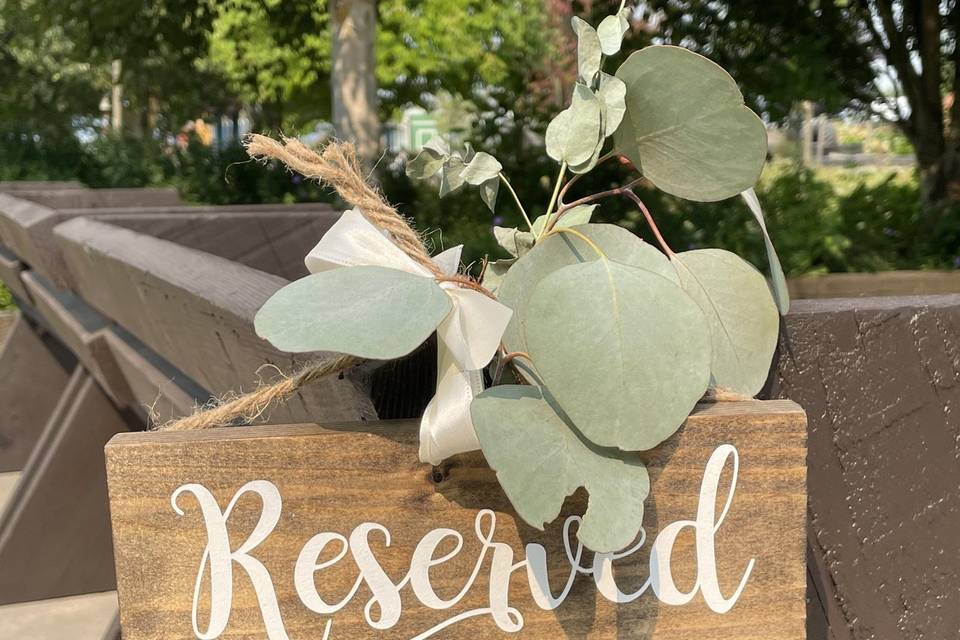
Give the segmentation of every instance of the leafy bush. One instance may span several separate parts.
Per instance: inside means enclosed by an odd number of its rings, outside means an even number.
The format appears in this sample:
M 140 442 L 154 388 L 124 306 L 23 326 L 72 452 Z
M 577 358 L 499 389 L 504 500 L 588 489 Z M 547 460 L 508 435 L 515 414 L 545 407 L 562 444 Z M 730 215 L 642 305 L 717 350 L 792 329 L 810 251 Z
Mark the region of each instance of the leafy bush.
M 80 166 L 78 178 L 88 186 L 98 188 L 121 187 L 142 187 L 165 184 L 170 180 L 173 174 L 173 165 L 169 154 L 165 153 L 159 142 L 154 140 L 145 140 L 109 133 L 84 146 L 83 151 L 83 161 Z
M 308 202 L 331 202 L 334 196 L 313 182 L 291 173 L 276 163 L 271 163 L 265 167 L 252 162 L 241 145 L 235 144 L 219 149 L 213 146 L 205 146 L 192 136 L 186 149 L 177 151 L 173 160 L 174 168 L 173 184 L 177 187 L 184 199 L 193 202 L 217 205 Z
M 83 156 L 82 145 L 73 135 L 56 132 L 42 133 L 30 133 L 14 129 L 0 129 L 0 180 L 8 181 L 19 180 L 68 180 L 76 178 L 77 167 L 81 164 Z
M 789 161 L 775 161 L 766 168 L 757 189 L 768 218 L 768 224 L 787 274 L 903 269 L 958 268 L 960 260 L 960 208 L 945 213 L 933 224 L 923 222 L 919 202 L 919 188 L 915 174 L 908 170 L 827 168 L 813 170 Z M 82 179 L 87 185 L 99 187 L 176 186 L 187 201 L 222 205 L 229 204 L 333 201 L 333 195 L 312 182 L 273 164 L 265 168 L 250 161 L 240 144 L 218 149 L 192 138 L 184 150 L 155 141 L 107 136 L 86 145 L 71 137 L 26 135 L 0 131 L 0 180 Z M 458 192 L 439 201 L 436 183 L 412 183 L 403 173 L 402 162 L 381 161 L 379 175 L 384 192 L 403 214 L 412 218 L 436 250 L 462 243 L 466 245 L 465 262 L 478 262 L 484 255 L 501 256 L 492 234 L 492 227 L 523 225 L 507 193 L 503 193 L 495 215 L 490 213 L 476 192 Z M 690 203 L 649 188 L 640 192 L 668 241 L 677 250 L 711 245 L 730 249 L 765 270 L 765 252 L 753 219 L 740 198 L 713 203 Z M 520 194 L 533 208 L 531 215 L 542 213 L 550 194 L 552 169 L 516 137 L 503 136 L 495 151 Z M 652 241 L 642 216 L 629 202 L 607 199 L 594 216 L 596 221 L 620 224 Z M 594 193 L 622 184 L 626 172 L 611 161 L 591 172 L 571 192 L 568 201 L 583 193 Z
M 756 189 L 766 212 L 768 225 L 787 275 L 795 276 L 809 273 L 958 268 L 960 249 L 960 208 L 944 214 L 934 228 L 922 223 L 917 179 L 913 172 L 900 170 L 809 169 L 792 162 L 778 161 L 767 166 Z M 497 207 L 498 216 L 490 215 L 477 193 L 456 193 L 440 201 L 431 183 L 411 185 L 403 176 L 391 175 L 383 181 L 386 193 L 439 248 L 465 243 L 465 262 L 476 261 L 484 256 L 502 257 L 491 234 L 495 218 L 508 217 L 495 224 L 514 226 L 519 222 L 505 197 Z M 713 203 L 688 202 L 653 189 L 638 190 L 668 241 L 676 251 L 715 245 L 742 255 L 759 268 L 766 270 L 765 250 L 754 220 L 740 197 Z M 653 243 L 642 214 L 626 201 L 606 199 L 595 214 L 594 221 L 621 224 Z M 575 199 L 579 193 L 595 193 L 622 183 L 624 172 L 611 163 L 607 170 L 586 176 L 567 199 Z M 530 171 L 523 187 L 544 191 L 538 171 Z M 441 239 L 435 231 L 442 226 L 444 233 Z
M 9 290 L 1 280 L 0 282 L 0 311 L 10 309 L 14 307 L 14 304 L 12 296 Z

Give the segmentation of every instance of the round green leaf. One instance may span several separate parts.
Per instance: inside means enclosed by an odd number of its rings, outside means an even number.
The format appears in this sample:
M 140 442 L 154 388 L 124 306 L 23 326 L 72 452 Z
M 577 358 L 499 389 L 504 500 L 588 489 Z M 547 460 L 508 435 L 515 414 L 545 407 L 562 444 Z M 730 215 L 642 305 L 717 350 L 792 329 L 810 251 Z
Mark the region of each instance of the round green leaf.
M 579 165 L 588 161 L 595 152 L 601 141 L 602 118 L 600 100 L 588 87 L 578 84 L 575 88 L 571 106 L 556 116 L 548 126 L 545 136 L 546 149 L 549 156 L 559 162 L 565 162 L 569 165 Z
M 776 305 L 763 275 L 751 265 L 731 252 L 717 249 L 705 249 L 680 253 L 672 257 L 683 288 L 702 310 L 708 324 L 712 348 L 711 371 L 711 385 L 754 397 L 760 390 L 766 381 L 777 341 L 779 329 L 779 317 Z
M 655 447 L 678 429 L 708 387 L 710 375 L 710 344 L 707 323 L 699 307 L 675 282 L 656 273 L 607 260 L 565 266 L 545 277 L 533 292 L 525 316 L 525 333 L 528 351 L 547 388 L 583 435 L 598 445 L 629 450 L 646 450 Z
M 471 185 L 478 186 L 490 180 L 499 179 L 499 173 L 502 169 L 502 165 L 492 156 L 484 152 L 477 152 L 463 170 L 462 175 L 464 181 Z
M 289 352 L 333 351 L 373 359 L 394 359 L 408 354 L 425 341 L 450 311 L 452 304 L 449 297 L 433 279 L 394 269 L 372 266 L 350 266 L 310 275 L 283 287 L 264 304 L 255 317 L 255 331 L 279 350 Z
M 600 69 L 602 58 L 602 47 L 600 38 L 596 30 L 588 23 L 575 15 L 571 21 L 572 27 L 578 38 L 578 74 L 581 80 L 588 85 L 592 85 L 593 81 Z
M 565 498 L 582 486 L 589 492 L 589 503 L 576 535 L 586 547 L 596 552 L 618 551 L 633 542 L 642 526 L 644 502 L 650 487 L 647 471 L 640 461 L 627 454 L 599 449 L 578 435 L 573 427 L 559 417 L 537 388 L 529 386 L 496 386 L 475 397 L 471 405 L 472 419 L 485 457 L 518 514 L 525 522 L 538 529 L 557 518 Z
M 637 168 L 659 188 L 674 195 L 696 201 L 715 201 L 734 196 L 755 184 L 763 167 L 767 150 L 766 130 L 760 118 L 744 105 L 743 97 L 732 78 L 720 67 L 703 56 L 675 46 L 652 46 L 632 54 L 615 74 L 627 85 L 626 115 L 615 136 L 616 150 L 631 160 Z
M 626 86 L 624 82 L 615 76 L 602 73 L 598 94 L 602 106 L 604 131 L 605 138 L 613 134 L 619 127 L 626 112 Z
M 535 288 L 545 276 L 565 266 L 597 260 L 598 256 L 594 250 L 580 238 L 571 234 L 553 234 L 545 239 L 524 255 L 510 268 L 499 287 L 497 295 L 500 302 L 513 309 L 514 313 L 503 337 L 507 351 L 527 352 L 524 330 L 527 304 Z M 606 224 L 585 224 L 573 228 L 598 245 L 609 259 L 625 264 L 646 269 L 677 282 L 677 274 L 667 258 L 659 251 L 622 227 Z
M 629 8 L 625 8 L 617 14 L 608 16 L 602 20 L 597 29 L 598 36 L 601 44 L 601 49 L 603 54 L 609 56 L 614 55 L 620 51 L 624 34 L 629 28 L 628 18 L 631 10 Z

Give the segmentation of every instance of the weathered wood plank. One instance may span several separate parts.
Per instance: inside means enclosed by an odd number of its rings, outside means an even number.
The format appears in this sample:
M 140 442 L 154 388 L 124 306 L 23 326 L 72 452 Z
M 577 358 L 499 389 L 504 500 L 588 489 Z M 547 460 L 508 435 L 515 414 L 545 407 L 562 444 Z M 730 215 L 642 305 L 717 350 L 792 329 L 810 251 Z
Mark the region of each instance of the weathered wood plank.
M 116 364 L 123 376 L 132 396 L 129 406 L 142 420 L 144 424 L 163 424 L 169 420 L 190 414 L 199 405 L 206 403 L 210 398 L 210 394 L 158 356 L 120 328 L 106 330 L 104 337 Z
M 42 276 L 32 272 L 24 272 L 23 277 L 24 283 L 35 303 L 36 310 L 53 333 L 66 345 L 118 406 L 125 406 L 133 402 L 133 396 L 122 373 L 118 367 L 105 337 L 108 321 L 73 293 L 55 290 Z
M 196 483 L 210 490 L 222 509 L 249 480 L 269 481 L 283 497 L 278 524 L 251 553 L 271 575 L 256 582 L 261 589 L 268 581 L 275 587 L 283 626 L 291 638 L 320 637 L 332 619 L 330 638 L 410 638 L 469 610 L 481 611 L 439 631 L 435 637 L 598 638 L 784 640 L 804 639 L 805 551 L 805 419 L 802 410 L 790 402 L 751 402 L 701 406 L 676 436 L 646 456 L 653 486 L 645 521 L 647 540 L 640 551 L 613 564 L 616 583 L 625 593 L 640 589 L 647 578 L 649 545 L 668 523 L 696 518 L 703 470 L 715 449 L 726 442 L 739 449 L 739 471 L 730 508 L 715 534 L 719 586 L 729 598 L 752 558 L 756 561 L 737 604 L 726 615 L 710 612 L 700 594 L 683 606 L 660 605 L 649 591 L 635 602 L 616 606 L 599 594 L 592 575 L 578 575 L 567 599 L 551 612 L 535 605 L 522 564 L 509 580 L 509 604 L 524 616 L 521 634 L 500 633 L 486 610 L 504 585 L 490 587 L 490 556 L 478 564 L 478 576 L 461 602 L 442 612 L 423 606 L 407 585 L 400 590 L 402 612 L 396 625 L 374 632 L 363 615 L 370 589 L 363 584 L 355 598 L 350 593 L 359 571 L 350 556 L 327 567 L 308 578 L 327 602 L 348 601 L 330 616 L 309 611 L 298 596 L 293 573 L 302 546 L 317 533 L 330 531 L 347 537 L 361 523 L 375 522 L 390 531 L 387 541 L 379 531 L 369 536 L 373 555 L 395 585 L 409 570 L 415 545 L 432 529 L 449 528 L 463 534 L 463 546 L 429 571 L 429 581 L 440 597 L 451 598 L 467 584 L 482 547 L 473 529 L 480 510 L 491 509 L 497 521 L 492 539 L 513 549 L 507 567 L 523 559 L 532 542 L 545 546 L 552 593 L 559 594 L 572 571 L 564 553 L 559 522 L 538 533 L 517 518 L 480 453 L 455 457 L 438 473 L 417 461 L 417 424 L 406 422 L 319 426 L 311 425 L 217 429 L 204 432 L 121 434 L 106 449 L 123 630 L 126 640 L 193 638 L 191 611 L 195 585 L 208 536 L 194 496 L 185 493 L 177 501 L 184 515 L 175 514 L 170 496 L 185 483 Z M 232 609 L 224 638 L 264 638 L 265 626 L 252 582 L 238 563 L 233 566 Z M 240 498 L 228 521 L 231 549 L 236 549 L 250 534 L 265 505 L 257 497 Z M 690 531 L 677 538 L 671 569 L 681 591 L 694 584 L 697 568 L 694 537 Z M 204 572 L 198 618 L 205 629 L 209 607 L 209 575 Z M 732 481 L 729 467 L 722 475 L 716 509 L 721 509 Z M 579 492 L 565 504 L 564 514 L 583 512 L 583 495 Z M 450 539 L 430 556 L 436 559 L 454 547 Z M 374 621 L 384 612 L 375 602 L 370 613 Z M 581 566 L 591 567 L 591 554 L 586 551 Z M 322 553 L 331 559 L 337 548 Z
M 55 189 L 43 188 L 35 190 L 20 189 L 15 191 L 16 197 L 34 202 L 53 209 L 136 207 L 174 206 L 183 204 L 175 188 L 114 188 L 92 189 L 82 187 L 78 188 Z
M 956 552 L 956 533 L 960 526 L 960 505 L 956 488 L 960 470 L 957 441 L 960 430 L 960 295 L 798 301 L 786 318 L 770 386 L 770 397 L 789 397 L 804 406 L 809 417 L 810 514 L 815 567 L 826 593 L 824 603 L 835 640 L 913 637 L 954 638 L 960 628 L 960 596 L 955 577 L 960 574 L 960 556 Z
M 104 466 L 103 447 L 112 436 L 127 429 L 126 423 L 90 375 L 78 367 L 74 372 L 27 464 L 13 497 L 0 518 L 0 604 L 111 590 L 115 585 Z
M 92 306 L 130 332 L 159 355 L 215 395 L 251 389 L 260 381 L 260 374 L 268 379 L 275 370 L 263 369 L 268 364 L 288 373 L 318 354 L 296 357 L 278 352 L 254 334 L 253 319 L 257 310 L 287 280 L 214 256 L 97 221 L 79 218 L 60 225 L 56 231 L 65 259 L 76 280 L 78 293 Z M 321 380 L 269 416 L 274 421 L 328 420 L 333 421 L 367 419 L 376 416 L 367 392 L 349 377 Z
M 24 191 L 56 190 L 73 189 L 82 189 L 86 187 L 77 181 L 0 181 L 0 192 L 13 193 Z
M 174 242 L 182 246 L 205 252 L 269 273 L 291 280 L 307 275 L 304 257 L 341 215 L 326 204 L 268 206 L 171 208 L 160 210 L 153 209 L 134 212 L 106 210 L 95 219 L 140 233 Z
M 925 295 L 960 293 L 960 271 L 918 271 L 905 270 L 871 273 L 834 273 L 797 277 L 788 279 L 788 286 L 791 296 L 795 299 L 809 299 Z
M 23 468 L 68 381 L 69 373 L 25 319 L 18 314 L 10 332 L 0 343 L 0 370 L 3 382 L 0 386 L 0 472 L 17 471 Z

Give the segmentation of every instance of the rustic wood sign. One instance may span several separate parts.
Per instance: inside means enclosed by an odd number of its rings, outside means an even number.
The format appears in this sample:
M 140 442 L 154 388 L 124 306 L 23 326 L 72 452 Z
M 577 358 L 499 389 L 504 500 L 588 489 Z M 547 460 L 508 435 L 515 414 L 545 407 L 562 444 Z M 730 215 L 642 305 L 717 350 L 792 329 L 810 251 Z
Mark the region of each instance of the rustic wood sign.
M 494 475 L 479 453 L 459 456 L 437 470 L 417 461 L 417 425 L 408 421 L 321 427 L 308 425 L 223 429 L 195 432 L 119 434 L 106 448 L 123 635 L 126 640 L 189 638 L 349 639 L 384 638 L 410 639 L 478 637 L 799 640 L 805 637 L 806 421 L 801 409 L 787 400 L 702 405 L 673 438 L 645 456 L 653 488 L 646 504 L 645 531 L 632 547 L 615 554 L 592 554 L 578 545 L 575 531 L 586 502 L 580 492 L 567 500 L 562 516 L 541 533 L 516 518 Z

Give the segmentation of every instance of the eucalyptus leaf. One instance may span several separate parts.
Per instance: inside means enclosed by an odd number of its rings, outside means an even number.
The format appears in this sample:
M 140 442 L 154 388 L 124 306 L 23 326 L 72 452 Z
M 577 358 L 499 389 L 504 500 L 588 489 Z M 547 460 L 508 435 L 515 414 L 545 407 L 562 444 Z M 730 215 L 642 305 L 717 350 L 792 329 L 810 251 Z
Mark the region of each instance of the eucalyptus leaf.
M 466 183 L 463 175 L 466 165 L 463 159 L 458 155 L 454 155 L 447 158 L 443 164 L 441 177 L 440 196 L 441 198 L 460 189 Z
M 577 226 L 589 223 L 593 213 L 599 205 L 595 204 L 587 204 L 574 207 L 565 212 L 560 218 L 554 226 L 555 229 Z M 533 221 L 531 232 L 538 238 L 541 234 L 548 219 L 549 215 L 541 215 Z
M 448 144 L 444 138 L 440 136 L 432 136 L 430 140 L 423 145 L 423 149 L 431 151 L 440 156 L 447 156 L 452 154 Z
M 496 296 L 496 294 L 503 279 L 509 270 L 517 260 L 515 257 L 508 259 L 502 259 L 488 263 L 482 277 L 481 285 Z
M 514 313 L 502 338 L 509 352 L 528 352 L 525 336 L 526 310 L 531 295 L 543 278 L 554 271 L 568 265 L 593 261 L 598 258 L 596 252 L 580 238 L 571 234 L 552 234 L 538 243 L 509 270 L 498 290 L 498 300 L 512 309 Z M 658 250 L 622 227 L 608 224 L 587 224 L 573 228 L 599 246 L 609 259 L 652 271 L 679 284 L 676 271 L 667 258 Z M 535 383 L 533 375 L 524 375 L 531 383 Z
M 421 180 L 429 178 L 438 173 L 443 167 L 445 157 L 430 149 L 424 148 L 417 156 L 406 164 L 406 175 L 411 178 Z
M 656 45 L 631 54 L 615 74 L 627 85 L 626 115 L 615 136 L 616 151 L 629 158 L 642 174 L 667 193 L 694 201 L 716 201 L 737 195 L 755 184 L 765 161 L 767 149 L 766 130 L 761 120 L 746 106 L 735 82 L 721 67 L 704 57 L 679 47 Z
M 603 52 L 600 38 L 597 32 L 590 24 L 575 15 L 570 22 L 578 40 L 578 71 L 579 77 L 587 86 L 591 86 L 600 69 Z
M 597 31 L 601 46 L 601 50 L 604 55 L 610 56 L 614 55 L 620 51 L 624 35 L 629 28 L 628 16 L 631 9 L 625 8 L 617 14 L 608 16 L 602 20 L 597 29 Z
M 594 153 L 601 140 L 602 121 L 600 100 L 588 87 L 578 84 L 575 88 L 571 106 L 556 116 L 548 126 L 545 137 L 546 149 L 549 156 L 559 162 L 565 162 L 571 166 L 578 165 L 588 161 Z
M 589 172 L 598 164 L 601 154 L 603 146 L 603 140 L 601 139 L 597 144 L 593 153 L 586 161 L 580 164 L 572 165 L 568 165 L 568 169 L 575 174 L 584 174 Z
M 461 175 L 464 181 L 471 185 L 477 186 L 494 179 L 498 179 L 502 167 L 501 163 L 492 156 L 484 152 L 477 152 L 470 161 L 464 168 Z
M 623 549 L 634 541 L 642 526 L 644 501 L 651 489 L 648 474 L 642 463 L 633 456 L 598 449 L 578 435 L 572 426 L 559 417 L 538 389 L 530 386 L 505 385 L 491 388 L 476 397 L 471 406 L 472 420 L 485 457 L 518 514 L 528 524 L 540 530 L 559 515 L 565 498 L 583 486 L 589 494 L 589 502 L 577 535 L 584 546 L 596 552 L 613 552 Z
M 601 126 L 600 135 L 591 157 L 582 163 L 569 165 L 569 169 L 575 174 L 583 174 L 592 170 L 598 162 L 601 155 L 605 139 L 613 134 L 621 124 L 626 111 L 625 100 L 626 86 L 620 79 L 601 72 L 600 86 L 596 95 L 600 102 L 601 112 Z
M 281 351 L 294 352 L 332 351 L 365 358 L 388 360 L 407 355 L 426 340 L 451 310 L 450 298 L 433 279 L 390 268 L 371 266 L 349 266 L 313 274 L 289 284 L 273 295 L 256 314 L 254 323 L 257 334 Z
M 731 252 L 718 249 L 705 249 L 685 252 L 672 256 L 682 287 L 702 310 L 708 324 L 712 347 L 711 378 L 712 385 L 752 397 L 760 391 L 766 381 L 777 342 L 780 318 L 764 276 L 751 265 Z
M 652 271 L 601 259 L 564 267 L 546 276 L 534 290 L 525 313 L 525 336 L 529 354 L 548 389 L 564 411 L 587 439 L 599 446 L 635 451 L 652 449 L 678 430 L 710 383 L 711 349 L 707 324 L 701 309 L 675 282 Z
M 627 88 L 624 82 L 615 76 L 602 73 L 598 93 L 603 109 L 603 116 L 604 138 L 614 134 L 619 127 L 626 113 L 626 104 L 625 100 Z
M 783 270 L 778 256 L 767 229 L 764 215 L 756 191 L 752 187 L 744 191 L 741 195 L 760 226 L 763 236 L 771 275 L 772 289 L 780 314 L 785 316 L 788 312 L 790 307 L 790 296 Z
M 531 232 L 520 231 L 518 228 L 507 228 L 496 226 L 493 228 L 495 238 L 498 244 L 512 256 L 517 258 L 527 253 L 534 245 L 536 238 Z
M 499 175 L 495 177 L 491 178 L 479 185 L 481 197 L 491 212 L 494 212 L 499 191 L 500 181 Z

